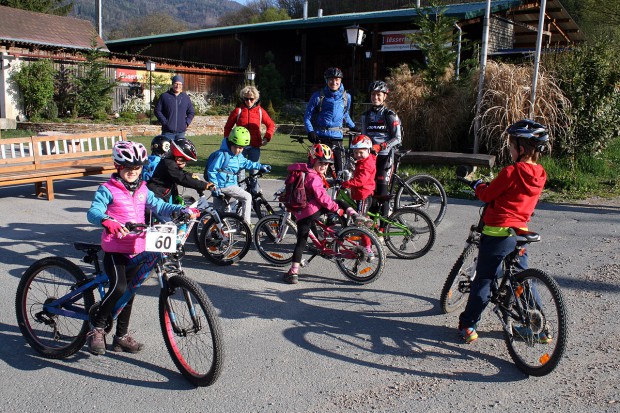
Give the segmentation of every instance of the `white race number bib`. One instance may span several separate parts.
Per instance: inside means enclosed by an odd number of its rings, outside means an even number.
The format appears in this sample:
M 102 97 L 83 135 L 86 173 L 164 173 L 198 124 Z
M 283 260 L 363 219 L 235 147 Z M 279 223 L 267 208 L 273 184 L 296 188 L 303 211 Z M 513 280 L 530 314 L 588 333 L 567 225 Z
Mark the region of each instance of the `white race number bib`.
M 146 251 L 155 252 L 161 252 L 172 253 L 176 252 L 177 236 L 177 229 L 176 225 L 170 224 L 160 224 L 147 228 L 146 234 Z

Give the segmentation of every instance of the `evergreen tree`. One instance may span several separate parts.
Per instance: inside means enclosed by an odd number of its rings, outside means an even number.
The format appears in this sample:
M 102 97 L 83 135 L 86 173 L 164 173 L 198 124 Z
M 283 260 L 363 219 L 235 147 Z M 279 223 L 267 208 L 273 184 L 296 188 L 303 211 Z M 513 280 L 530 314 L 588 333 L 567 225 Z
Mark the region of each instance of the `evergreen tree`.
M 264 55 L 268 63 L 258 68 L 257 86 L 261 94 L 261 100 L 265 101 L 270 100 L 275 108 L 280 108 L 282 103 L 284 100 L 284 87 L 285 81 L 273 62 L 275 57 L 271 51 L 269 51 Z
M 87 60 L 79 64 L 78 70 L 78 74 L 75 80 L 77 92 L 77 97 L 76 102 L 78 115 L 101 119 L 105 118 L 107 109 L 111 108 L 112 99 L 111 92 L 115 85 L 114 81 L 108 79 L 105 75 L 105 71 L 107 64 L 107 55 L 95 46 L 94 41 L 91 49 L 81 55 Z

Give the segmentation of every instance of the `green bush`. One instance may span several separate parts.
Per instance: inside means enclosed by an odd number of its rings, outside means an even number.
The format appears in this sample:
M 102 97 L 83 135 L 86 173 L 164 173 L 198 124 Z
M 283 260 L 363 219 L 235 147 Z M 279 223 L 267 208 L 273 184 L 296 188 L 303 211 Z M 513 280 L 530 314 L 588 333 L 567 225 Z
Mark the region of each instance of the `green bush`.
M 581 154 L 592 155 L 602 150 L 616 137 L 620 135 L 620 93 L 615 89 L 620 82 L 620 66 L 616 63 L 620 45 L 610 37 L 604 37 L 585 43 L 570 50 L 566 50 L 552 54 L 546 57 L 544 64 L 555 72 L 560 87 L 571 103 L 571 107 L 567 109 L 573 125 L 569 135 L 565 136 L 557 136 L 554 145 L 555 155 L 572 155 Z
M 43 59 L 22 65 L 19 72 L 13 73 L 11 77 L 17 85 L 21 94 L 21 100 L 27 117 L 36 119 L 40 117 L 48 114 L 46 110 L 50 107 L 53 102 L 54 92 L 54 70 L 51 60 Z
M 111 108 L 112 100 L 111 93 L 116 83 L 105 76 L 105 69 L 107 65 L 107 61 L 106 54 L 99 49 L 94 47 L 81 55 L 87 60 L 79 65 L 78 74 L 75 79 L 77 91 L 77 110 L 79 115 L 99 119 Z
M 284 100 L 284 79 L 278 70 L 274 62 L 274 56 L 272 52 L 269 51 L 264 55 L 268 63 L 264 66 L 260 66 L 258 70 L 257 83 L 257 87 L 259 90 L 263 101 L 271 101 L 275 108 L 279 109 L 281 107 Z

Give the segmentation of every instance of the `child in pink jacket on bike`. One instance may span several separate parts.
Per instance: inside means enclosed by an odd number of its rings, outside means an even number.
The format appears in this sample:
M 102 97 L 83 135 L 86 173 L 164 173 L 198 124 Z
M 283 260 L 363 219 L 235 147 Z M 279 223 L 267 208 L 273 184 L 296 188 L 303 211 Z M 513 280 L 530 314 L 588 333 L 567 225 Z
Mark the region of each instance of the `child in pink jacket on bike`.
M 304 187 L 306 192 L 307 204 L 301 211 L 295 212 L 295 216 L 297 225 L 297 240 L 292 259 L 292 264 L 289 270 L 284 276 L 284 281 L 291 284 L 296 284 L 298 281 L 298 274 L 303 252 L 307 244 L 307 239 L 313 222 L 325 212 L 337 212 L 341 217 L 345 212 L 326 192 L 327 183 L 325 179 L 325 174 L 329 165 L 334 163 L 333 155 L 331 149 L 327 146 L 323 144 L 316 144 L 309 150 L 309 164 L 301 163 L 294 164 L 289 167 L 289 171 L 298 170 L 306 173 Z M 346 213 L 352 216 L 357 214 L 354 209 L 349 207 Z

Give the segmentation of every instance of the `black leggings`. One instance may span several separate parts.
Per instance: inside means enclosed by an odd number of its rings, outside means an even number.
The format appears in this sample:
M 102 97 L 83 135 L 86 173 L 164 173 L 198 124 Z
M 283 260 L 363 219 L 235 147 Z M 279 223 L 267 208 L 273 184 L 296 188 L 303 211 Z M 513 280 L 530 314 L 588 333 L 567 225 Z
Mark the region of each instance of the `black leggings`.
M 307 239 L 309 235 L 310 230 L 313 225 L 314 221 L 322 215 L 323 211 L 320 210 L 307 217 L 297 221 L 297 240 L 294 251 L 292 259 L 292 263 L 301 263 L 302 256 L 307 244 Z
M 93 321 L 94 327 L 103 328 L 106 326 L 106 320 L 113 311 L 115 305 L 125 292 L 128 284 L 134 277 L 140 269 L 140 266 L 136 266 L 126 269 L 129 259 L 125 254 L 115 253 L 105 253 L 103 261 L 104 269 L 109 278 L 109 288 L 101 303 L 100 307 Z M 120 337 L 127 334 L 133 301 L 135 300 L 133 296 L 120 313 L 116 321 L 116 336 Z
M 393 171 L 393 151 L 386 155 L 381 155 L 377 156 L 377 163 L 375 180 L 376 184 L 375 195 L 380 196 L 386 196 L 389 192 L 389 186 Z M 377 205 L 373 206 L 372 212 L 379 212 L 379 208 L 382 216 L 387 217 L 389 213 L 389 201 L 384 201 L 381 206 Z

